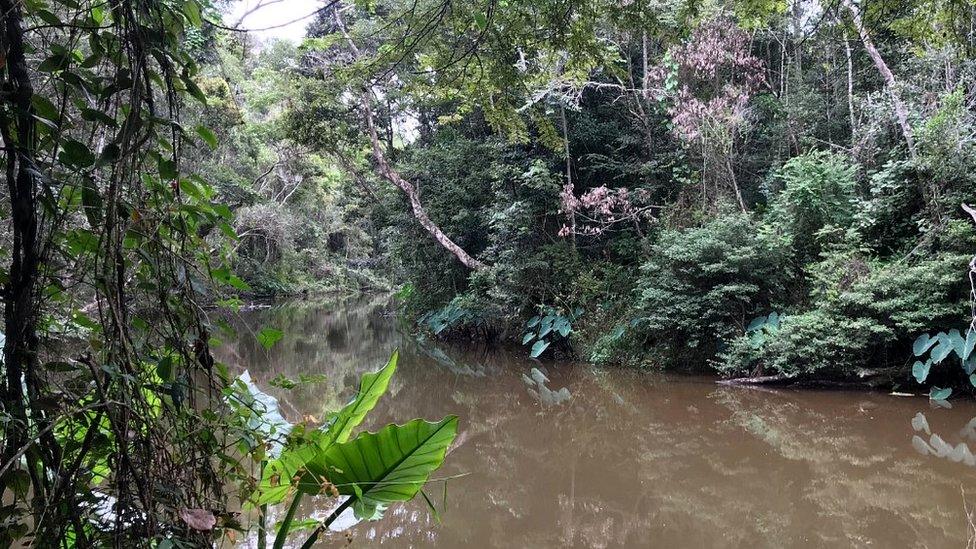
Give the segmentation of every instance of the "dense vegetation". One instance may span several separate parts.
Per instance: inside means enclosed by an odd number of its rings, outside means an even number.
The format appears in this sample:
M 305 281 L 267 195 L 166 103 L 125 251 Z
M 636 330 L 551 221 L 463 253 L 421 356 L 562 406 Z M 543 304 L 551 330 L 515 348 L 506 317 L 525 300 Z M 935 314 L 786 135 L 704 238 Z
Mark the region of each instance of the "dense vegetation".
M 299 157 L 320 159 L 316 183 L 295 192 L 333 196 L 281 206 L 263 196 L 237 209 L 278 208 L 264 231 L 314 214 L 328 218 L 271 236 L 247 234 L 234 261 L 246 275 L 256 260 L 269 267 L 247 279 L 268 289 L 303 289 L 309 272 L 329 271 L 312 284 L 398 288 L 418 326 L 442 336 L 520 341 L 533 357 L 576 355 L 599 363 L 715 370 L 726 376 L 869 382 L 910 387 L 914 340 L 924 333 L 942 333 L 942 350 L 965 344 L 970 312 L 969 266 L 976 230 L 962 204 L 975 200 L 973 7 L 965 2 L 679 2 L 657 5 L 595 1 L 569 4 L 526 0 L 468 10 L 441 9 L 441 4 L 372 3 L 321 10 L 299 47 L 272 43 L 250 57 L 242 42 L 222 43 L 250 76 L 215 76 L 247 112 L 272 130 L 261 138 L 279 148 L 308 149 Z M 967 389 L 972 368 L 933 368 L 930 382 Z M 238 137 L 259 126 L 246 123 L 228 131 Z M 286 181 L 304 168 L 297 165 L 279 179 Z M 253 191 L 252 172 L 239 185 Z M 265 285 L 268 270 L 282 275 Z
M 417 493 L 453 438 L 457 420 L 419 421 L 353 437 L 351 432 L 381 395 L 396 364 L 364 378 L 359 398 L 329 416 L 322 427 L 268 422 L 277 405 L 210 354 L 231 331 L 221 314 L 254 297 L 325 291 L 397 291 L 405 313 L 422 329 L 446 338 L 484 338 L 521 344 L 532 358 L 577 356 L 600 364 L 707 370 L 770 381 L 861 380 L 928 390 L 938 400 L 976 385 L 971 261 L 976 245 L 976 159 L 976 7 L 968 0 L 721 1 L 487 0 L 462 5 L 443 0 L 328 2 L 313 14 L 301 42 L 260 42 L 224 15 L 235 3 L 222 0 L 0 0 L 3 169 L 0 283 L 4 305 L 0 469 L 0 545 L 27 537 L 67 545 L 202 544 L 256 530 L 231 510 L 239 502 L 255 517 L 264 544 L 269 505 L 291 500 L 276 541 L 280 547 L 293 524 L 321 534 L 326 522 L 292 520 L 302 495 L 340 496 L 364 518 Z M 397 490 L 376 490 L 396 468 L 336 482 L 345 449 L 389 451 L 402 437 L 424 439 L 429 455 Z M 284 335 L 270 327 L 258 339 L 270 348 Z

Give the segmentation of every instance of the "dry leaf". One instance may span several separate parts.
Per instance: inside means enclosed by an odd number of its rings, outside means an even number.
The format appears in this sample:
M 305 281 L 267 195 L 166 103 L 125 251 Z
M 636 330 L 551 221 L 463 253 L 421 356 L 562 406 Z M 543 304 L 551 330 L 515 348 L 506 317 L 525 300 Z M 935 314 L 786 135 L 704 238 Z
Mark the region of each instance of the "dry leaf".
M 204 509 L 192 509 L 184 508 L 179 510 L 179 515 L 186 524 L 192 529 L 202 531 L 208 531 L 213 529 L 216 523 L 216 518 L 213 513 Z

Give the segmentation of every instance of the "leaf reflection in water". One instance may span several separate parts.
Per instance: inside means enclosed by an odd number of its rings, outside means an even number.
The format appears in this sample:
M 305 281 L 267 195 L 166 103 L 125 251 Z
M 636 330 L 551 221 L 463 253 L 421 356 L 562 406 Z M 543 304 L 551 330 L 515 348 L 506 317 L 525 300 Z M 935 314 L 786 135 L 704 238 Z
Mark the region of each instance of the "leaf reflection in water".
M 554 406 L 559 405 L 569 400 L 572 396 L 568 388 L 564 387 L 557 391 L 553 391 L 545 385 L 550 381 L 538 368 L 532 367 L 529 375 L 522 374 L 522 379 L 528 387 L 529 393 L 537 400 L 546 406 Z
M 930 435 L 928 441 L 917 434 L 912 437 L 912 446 L 921 455 L 938 457 L 957 463 L 962 463 L 971 467 L 976 466 L 976 458 L 965 442 L 960 442 L 954 446 L 943 439 L 939 434 L 931 432 L 926 416 L 922 412 L 918 412 L 911 422 L 914 432 L 923 432 Z M 976 418 L 973 418 L 960 433 L 963 437 L 972 438 L 976 427 Z

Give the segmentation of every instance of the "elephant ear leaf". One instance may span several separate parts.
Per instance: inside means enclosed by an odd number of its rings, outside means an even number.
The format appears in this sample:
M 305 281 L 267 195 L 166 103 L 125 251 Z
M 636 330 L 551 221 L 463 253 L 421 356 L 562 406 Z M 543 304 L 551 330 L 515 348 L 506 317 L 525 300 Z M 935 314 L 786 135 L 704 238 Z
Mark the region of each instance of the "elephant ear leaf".
M 385 366 L 377 372 L 364 374 L 361 379 L 359 390 L 355 398 L 339 411 L 332 416 L 330 421 L 317 430 L 302 433 L 304 438 L 284 449 L 277 458 L 270 461 L 265 468 L 262 483 L 262 491 L 272 491 L 278 489 L 283 483 L 287 484 L 292 477 L 310 461 L 336 443 L 345 442 L 349 437 L 353 429 L 358 426 L 387 390 L 391 378 L 395 371 L 398 360 L 398 351 L 395 351 Z
M 321 448 L 326 449 L 333 444 L 346 442 L 354 429 L 363 421 L 367 413 L 374 408 L 378 401 L 387 390 L 390 380 L 395 372 L 398 360 L 398 351 L 394 351 L 386 365 L 377 372 L 364 374 L 361 379 L 359 391 L 354 399 L 333 416 L 332 420 L 323 427 L 325 435 L 319 442 Z
M 976 346 L 976 330 L 970 328 L 967 332 L 965 342 L 964 353 L 961 358 L 964 360 L 968 359 Z
M 918 383 L 923 383 L 928 376 L 931 364 L 931 359 L 924 362 L 920 361 L 916 361 L 913 366 L 912 371 L 913 375 Z
M 920 357 L 934 345 L 938 340 L 938 338 L 932 338 L 927 333 L 919 336 L 913 343 L 913 352 L 916 357 Z
M 966 341 L 963 337 L 958 329 L 953 329 L 948 332 L 947 336 L 953 350 L 959 358 L 964 360 L 967 356 L 965 351 L 966 345 Z
M 375 433 L 364 432 L 350 441 L 335 444 L 307 464 L 305 473 L 299 483 L 299 490 L 309 494 L 319 494 L 326 480 L 335 486 L 341 495 L 351 496 L 345 505 L 353 505 L 358 518 L 375 518 L 391 503 L 410 500 L 420 491 L 432 472 L 441 466 L 447 451 L 457 433 L 458 420 L 456 416 L 449 416 L 436 423 L 418 419 L 403 425 L 389 425 Z
M 944 333 L 938 333 L 938 343 L 932 348 L 930 357 L 933 364 L 938 364 L 948 357 L 953 351 L 952 341 L 948 335 Z

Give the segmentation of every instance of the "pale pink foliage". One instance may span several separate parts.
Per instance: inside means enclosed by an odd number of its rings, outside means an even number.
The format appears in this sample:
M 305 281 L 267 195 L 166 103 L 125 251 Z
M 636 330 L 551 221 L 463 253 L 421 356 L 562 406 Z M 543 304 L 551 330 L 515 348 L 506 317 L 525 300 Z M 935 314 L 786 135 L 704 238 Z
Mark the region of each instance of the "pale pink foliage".
M 748 102 L 764 81 L 764 69 L 762 61 L 749 52 L 749 35 L 728 18 L 718 17 L 698 27 L 687 43 L 672 51 L 672 66 L 658 66 L 651 75 L 652 79 L 663 82 L 676 71 L 677 89 L 671 95 L 672 103 L 669 109 L 675 133 L 680 139 L 688 142 L 700 139 L 709 127 L 734 132 L 744 123 Z
M 573 219 L 578 219 L 583 224 L 564 225 L 558 233 L 562 238 L 575 234 L 592 236 L 601 234 L 618 223 L 630 223 L 639 228 L 639 223 L 644 220 L 653 218 L 651 211 L 655 206 L 646 204 L 650 194 L 643 190 L 632 192 L 626 188 L 611 189 L 603 185 L 589 189 L 580 196 L 576 198 L 573 184 L 565 184 L 560 194 L 560 212 Z
M 210 531 L 216 526 L 216 518 L 214 514 L 208 510 L 196 508 L 180 508 L 179 515 L 188 526 L 192 529 L 200 531 Z

